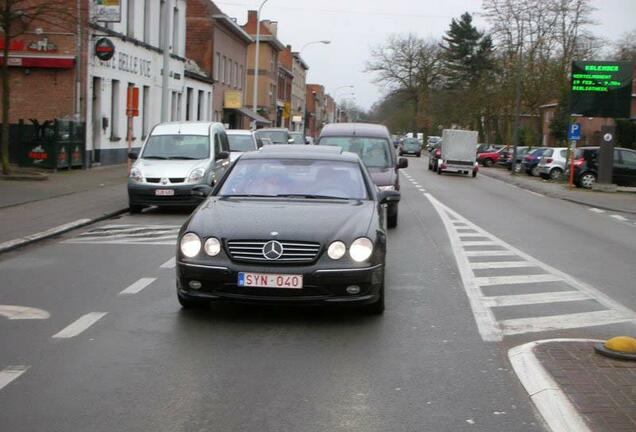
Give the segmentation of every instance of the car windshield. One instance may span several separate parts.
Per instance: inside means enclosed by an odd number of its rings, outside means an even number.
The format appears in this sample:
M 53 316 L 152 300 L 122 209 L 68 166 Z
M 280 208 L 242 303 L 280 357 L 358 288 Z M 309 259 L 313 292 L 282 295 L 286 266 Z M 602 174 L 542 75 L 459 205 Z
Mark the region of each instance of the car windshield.
M 245 152 L 252 151 L 256 150 L 256 146 L 254 140 L 252 136 L 247 134 L 241 135 L 227 134 L 230 150 L 234 152 Z
M 145 144 L 141 158 L 146 159 L 208 159 L 210 152 L 209 136 L 200 135 L 152 135 Z
M 268 138 L 272 141 L 273 144 L 288 144 L 289 136 L 287 132 L 283 130 L 279 131 L 261 131 L 263 130 L 255 132 L 259 137 L 263 137 Z
M 218 193 L 219 196 L 228 197 L 245 196 L 268 197 L 329 198 L 342 199 L 367 199 L 368 196 L 363 175 L 359 165 L 352 162 L 313 160 L 296 160 L 252 159 L 250 160 L 239 160 L 228 176 Z
M 293 140 L 293 144 L 305 144 L 303 135 L 300 133 L 290 133 L 290 138 L 294 139 Z
M 408 139 L 404 141 L 404 145 L 405 147 L 415 149 L 420 148 L 420 143 L 418 140 L 414 139 Z
M 341 147 L 345 151 L 352 152 L 358 154 L 368 168 L 384 168 L 389 167 L 391 163 L 390 151 L 390 144 L 386 139 L 382 138 L 356 137 L 324 137 L 320 139 L 319 145 L 326 145 Z
M 539 149 L 535 149 L 535 150 L 529 153 L 532 156 L 539 157 L 543 155 L 543 153 L 548 149 L 540 148 Z

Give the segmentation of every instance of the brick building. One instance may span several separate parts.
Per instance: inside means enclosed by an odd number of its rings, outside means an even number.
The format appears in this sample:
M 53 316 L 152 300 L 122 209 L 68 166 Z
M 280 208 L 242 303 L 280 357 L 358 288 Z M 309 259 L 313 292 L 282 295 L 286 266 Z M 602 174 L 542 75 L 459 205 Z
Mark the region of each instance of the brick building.
M 322 128 L 326 122 L 325 101 L 325 97 L 324 86 L 317 84 L 306 84 L 306 107 L 305 124 L 306 130 L 305 135 L 317 138 Z
M 276 125 L 279 127 L 285 127 L 291 129 L 291 107 L 292 85 L 293 78 L 291 57 L 289 57 L 289 64 L 283 63 L 283 58 L 281 55 L 281 61 L 279 62 L 278 75 L 278 85 L 277 108 L 277 118 Z
M 291 97 L 289 101 L 290 105 L 289 118 L 285 126 L 292 130 L 298 131 L 302 131 L 303 127 L 305 113 L 306 87 L 306 73 L 309 68 L 300 56 L 299 52 L 293 52 L 291 46 L 287 45 L 285 49 L 279 53 L 280 63 L 286 70 L 291 71 Z
M 257 104 L 258 114 L 268 119 L 274 124 L 277 120 L 278 109 L 277 105 L 278 85 L 278 55 L 285 47 L 277 38 L 277 22 L 267 20 L 263 20 L 259 23 L 260 31 Z M 252 108 L 254 85 L 256 43 L 251 43 L 248 48 L 247 93 L 248 106 Z M 243 28 L 250 36 L 255 37 L 257 25 L 257 12 L 251 9 L 248 13 L 248 19 Z

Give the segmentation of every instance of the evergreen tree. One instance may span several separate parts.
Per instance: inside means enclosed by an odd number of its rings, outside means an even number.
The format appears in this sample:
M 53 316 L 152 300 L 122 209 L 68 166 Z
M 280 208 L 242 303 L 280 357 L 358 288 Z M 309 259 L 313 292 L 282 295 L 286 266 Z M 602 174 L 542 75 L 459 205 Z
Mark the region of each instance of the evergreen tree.
M 444 76 L 446 87 L 453 89 L 465 89 L 473 87 L 480 81 L 486 71 L 493 69 L 493 43 L 491 37 L 478 30 L 472 23 L 472 16 L 466 12 L 461 16 L 459 20 L 453 19 L 448 30 L 443 38 L 441 46 L 443 53 Z

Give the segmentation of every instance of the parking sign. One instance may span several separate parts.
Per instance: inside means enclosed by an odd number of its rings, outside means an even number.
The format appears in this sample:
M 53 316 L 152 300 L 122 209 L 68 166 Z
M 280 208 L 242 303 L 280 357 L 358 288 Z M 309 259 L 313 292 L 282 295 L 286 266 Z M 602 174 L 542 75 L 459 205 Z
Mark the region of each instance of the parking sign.
M 580 140 L 581 134 L 581 129 L 579 124 L 577 123 L 572 123 L 574 124 L 570 124 L 568 132 L 568 140 L 572 141 L 576 141 Z

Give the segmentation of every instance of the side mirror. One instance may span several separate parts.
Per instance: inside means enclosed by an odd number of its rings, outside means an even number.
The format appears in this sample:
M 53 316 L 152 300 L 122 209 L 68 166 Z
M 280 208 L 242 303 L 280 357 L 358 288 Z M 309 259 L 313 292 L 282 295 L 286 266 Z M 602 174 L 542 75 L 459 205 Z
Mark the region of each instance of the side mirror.
M 398 163 L 397 169 L 407 168 L 408 166 L 408 159 L 404 158 L 399 158 Z
M 211 187 L 207 185 L 197 185 L 192 188 L 191 193 L 192 196 L 198 198 L 202 200 L 208 197 L 212 191 L 212 187 Z
M 217 160 L 222 160 L 227 159 L 230 157 L 230 153 L 226 151 L 222 151 L 218 153 L 215 158 Z
M 128 152 L 128 158 L 132 160 L 137 160 L 139 155 L 138 154 L 136 151 L 132 151 Z
M 398 191 L 381 191 L 377 194 L 380 204 L 385 204 L 396 203 L 400 201 L 401 197 L 401 193 Z

